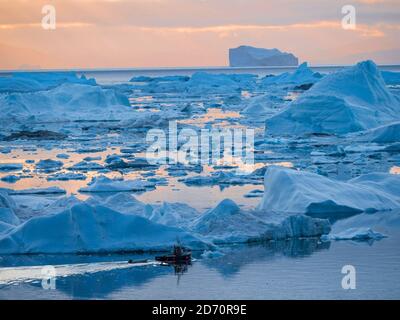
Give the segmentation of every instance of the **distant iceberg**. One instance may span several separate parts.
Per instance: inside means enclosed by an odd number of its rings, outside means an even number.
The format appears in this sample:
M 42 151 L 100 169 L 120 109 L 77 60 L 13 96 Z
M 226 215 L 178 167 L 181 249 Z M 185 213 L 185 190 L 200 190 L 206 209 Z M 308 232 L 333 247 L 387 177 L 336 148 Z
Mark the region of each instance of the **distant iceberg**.
M 270 118 L 266 120 L 266 134 L 279 135 L 299 135 L 317 133 L 342 134 L 369 129 L 395 121 L 400 119 L 400 100 L 387 89 L 380 72 L 373 61 L 364 61 L 353 67 L 326 76 L 296 100 L 289 104 L 287 108 Z
M 238 47 L 229 49 L 229 63 L 231 67 L 243 67 L 266 66 L 298 66 L 298 58 L 290 53 L 282 52 L 276 48 L 272 49 L 257 48 L 249 46 L 240 46 Z

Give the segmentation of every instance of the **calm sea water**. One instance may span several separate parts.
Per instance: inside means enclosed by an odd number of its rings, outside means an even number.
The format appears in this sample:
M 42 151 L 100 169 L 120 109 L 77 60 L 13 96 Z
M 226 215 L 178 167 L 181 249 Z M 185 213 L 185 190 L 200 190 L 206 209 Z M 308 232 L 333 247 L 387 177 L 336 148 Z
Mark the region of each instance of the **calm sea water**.
M 231 248 L 225 256 L 213 259 L 202 259 L 193 262 L 186 271 L 176 270 L 172 267 L 149 264 L 144 266 L 129 266 L 125 261 L 130 258 L 140 258 L 152 256 L 72 256 L 2 257 L 0 263 L 1 267 L 19 265 L 14 270 L 15 275 L 22 265 L 53 265 L 70 263 L 67 269 L 80 269 L 71 275 L 60 275 L 56 280 L 56 290 L 44 290 L 39 279 L 9 279 L 5 283 L 5 269 L 0 269 L 0 299 L 183 299 L 400 299 L 400 267 L 399 236 L 392 236 L 376 242 L 342 242 L 322 243 L 315 240 L 304 240 L 275 242 L 254 246 L 239 246 Z M 343 265 L 352 264 L 356 269 L 356 290 L 344 290 L 341 285 L 343 276 L 341 272 Z M 125 267 L 113 268 L 111 261 L 124 261 Z M 98 265 L 100 260 L 102 263 L 97 272 L 89 272 Z M 29 267 L 24 274 L 29 274 Z
M 203 68 L 152 68 L 130 69 L 108 70 L 99 70 L 79 71 L 79 73 L 84 74 L 88 77 L 91 77 L 96 79 L 99 84 L 109 84 L 129 81 L 132 77 L 141 75 L 154 77 L 172 75 L 182 75 L 191 76 L 193 73 L 202 71 L 210 73 L 241 74 L 255 74 L 261 77 L 272 74 L 279 74 L 285 72 L 292 72 L 298 67 L 246 67 L 242 68 L 236 67 L 207 67 Z M 347 67 L 349 66 L 310 66 L 314 71 L 322 73 L 331 73 Z M 382 66 L 379 66 L 380 69 L 389 71 L 400 72 L 400 65 L 386 65 Z

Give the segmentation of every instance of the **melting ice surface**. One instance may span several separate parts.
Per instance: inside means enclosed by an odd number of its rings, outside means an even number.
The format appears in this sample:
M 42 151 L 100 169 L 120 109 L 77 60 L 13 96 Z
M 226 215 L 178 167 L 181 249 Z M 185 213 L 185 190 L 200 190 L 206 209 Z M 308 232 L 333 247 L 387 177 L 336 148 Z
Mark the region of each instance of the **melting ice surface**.
M 398 125 L 398 110 L 378 119 L 370 116 L 374 107 L 373 97 L 379 96 L 379 108 L 398 108 L 399 93 L 395 86 L 400 83 L 396 68 L 380 74 L 368 61 L 362 70 L 333 75 L 341 70 L 310 68 L 304 64 L 297 70 L 278 70 L 252 69 L 229 71 L 153 71 L 143 74 L 124 72 L 100 72 L 76 78 L 74 74 L 46 77 L 42 75 L 1 79 L 0 108 L 5 111 L 1 119 L 0 166 L 0 234 L 0 298 L 205 298 L 399 298 L 399 259 L 399 200 L 398 176 L 400 164 Z M 172 165 L 150 166 L 144 160 L 146 131 L 151 128 L 167 128 L 169 120 L 177 120 L 179 126 L 198 130 L 211 127 L 256 129 L 254 173 L 238 177 L 236 167 L 217 165 Z M 153 253 L 122 254 L 113 251 L 135 249 L 167 250 L 177 235 L 192 244 L 197 259 L 186 271 L 155 265 Z M 338 109 L 355 111 L 356 125 L 341 121 L 337 112 L 329 119 L 329 107 L 321 119 L 317 111 L 313 126 L 307 126 L 301 111 L 323 97 L 318 90 L 322 88 L 333 88 L 322 106 L 327 107 L 333 95 Z M 341 267 L 351 263 L 358 271 L 358 289 L 350 292 L 341 288 Z M 41 288 L 40 272 L 43 265 L 54 265 L 58 274 L 56 291 L 48 292 Z M 374 85 L 353 90 L 336 86 L 336 78 L 345 83 L 348 74 L 363 74 L 363 80 L 354 83 Z M 66 244 L 57 248 L 57 240 L 48 232 L 44 238 L 39 231 L 44 226 L 51 229 L 59 226 Z M 149 238 L 135 239 L 135 226 L 145 223 Z M 126 230 L 118 232 L 109 227 L 117 217 L 123 217 Z M 125 261 L 132 259 L 149 259 L 148 263 L 129 265 Z M 292 124 L 286 114 L 299 111 L 299 115 Z M 9 253 L 42 253 L 38 255 L 18 256 Z M 298 169 L 297 174 L 278 166 Z M 273 123 L 273 132 L 268 132 L 268 123 Z M 351 130 L 343 130 L 343 124 L 351 126 Z M 84 256 L 70 253 L 92 252 Z M 84 226 L 83 233 L 73 233 Z

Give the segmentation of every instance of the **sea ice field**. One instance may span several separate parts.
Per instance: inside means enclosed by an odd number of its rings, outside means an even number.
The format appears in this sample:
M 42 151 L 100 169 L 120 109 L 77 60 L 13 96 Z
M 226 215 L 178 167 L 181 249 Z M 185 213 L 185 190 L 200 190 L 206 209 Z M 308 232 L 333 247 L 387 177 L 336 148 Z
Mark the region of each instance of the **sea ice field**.
M 400 293 L 400 66 L 380 67 L 370 60 L 343 67 L 310 67 L 305 63 L 293 68 L 247 68 L 84 71 L 74 72 L 28 72 L 0 73 L 0 299 L 284 299 L 399 299 Z M 253 133 L 251 141 L 246 141 L 239 153 L 227 157 L 223 149 L 214 162 L 210 150 L 205 150 L 211 161 L 169 161 L 179 154 L 191 150 L 203 151 L 208 143 L 198 138 L 206 130 L 234 130 Z M 187 266 L 164 266 L 153 260 L 156 253 L 169 251 L 177 239 L 193 251 L 194 260 Z M 197 138 L 178 135 L 176 142 L 165 136 L 165 145 L 171 150 L 163 163 L 149 157 L 148 149 L 155 141 L 149 139 L 149 132 L 171 133 L 171 127 Z M 342 268 L 348 264 L 355 267 L 357 278 L 357 289 L 345 290 L 342 286 Z M 56 290 L 44 290 L 42 286 L 43 269 L 50 265 L 55 272 Z M 241 158 L 245 149 L 253 154 L 250 163 Z M 128 265 L 129 258 L 143 262 Z

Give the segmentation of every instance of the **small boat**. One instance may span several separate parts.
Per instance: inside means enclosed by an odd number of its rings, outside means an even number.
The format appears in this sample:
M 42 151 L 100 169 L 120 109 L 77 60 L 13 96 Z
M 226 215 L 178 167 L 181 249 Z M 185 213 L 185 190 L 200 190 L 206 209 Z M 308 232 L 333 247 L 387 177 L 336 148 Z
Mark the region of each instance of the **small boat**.
M 172 253 L 168 255 L 158 256 L 154 257 L 156 261 L 162 262 L 170 264 L 186 264 L 191 262 L 191 251 L 188 249 L 178 244 L 179 245 L 174 245 Z

